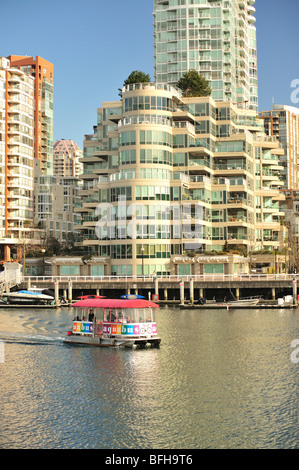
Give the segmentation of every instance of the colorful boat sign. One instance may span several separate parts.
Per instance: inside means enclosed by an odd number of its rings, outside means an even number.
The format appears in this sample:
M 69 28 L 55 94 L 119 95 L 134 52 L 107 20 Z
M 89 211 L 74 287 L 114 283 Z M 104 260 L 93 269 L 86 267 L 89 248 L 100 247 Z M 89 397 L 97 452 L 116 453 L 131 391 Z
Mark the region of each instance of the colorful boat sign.
M 156 323 L 152 322 L 142 323 L 126 324 L 107 322 L 102 323 L 97 321 L 96 325 L 96 329 L 102 329 L 103 334 L 112 335 L 130 335 L 134 336 L 151 335 L 157 335 L 157 328 Z M 74 321 L 73 324 L 73 334 L 79 333 L 88 335 L 92 335 L 94 326 L 92 322 Z
M 93 323 L 89 322 L 74 321 L 73 324 L 73 333 L 93 334 Z
M 149 335 L 157 335 L 157 328 L 156 323 L 143 323 L 125 324 L 104 322 L 103 325 L 103 334 L 122 335 L 132 335 L 136 336 Z

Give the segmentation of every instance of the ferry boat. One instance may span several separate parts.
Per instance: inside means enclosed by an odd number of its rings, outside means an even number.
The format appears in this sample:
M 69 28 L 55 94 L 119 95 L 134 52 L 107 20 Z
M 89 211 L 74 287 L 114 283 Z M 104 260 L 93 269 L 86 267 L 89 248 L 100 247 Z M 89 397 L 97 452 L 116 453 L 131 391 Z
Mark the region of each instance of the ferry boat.
M 128 347 L 138 346 L 143 348 L 149 345 L 153 347 L 159 347 L 161 339 L 157 334 L 157 329 L 154 312 L 158 305 L 151 301 L 143 299 L 133 298 L 127 299 L 83 299 L 73 304 L 75 311 L 72 330 L 68 331 L 66 336 L 64 342 L 68 344 L 80 344 L 97 346 L 102 347 L 117 347 L 121 346 Z

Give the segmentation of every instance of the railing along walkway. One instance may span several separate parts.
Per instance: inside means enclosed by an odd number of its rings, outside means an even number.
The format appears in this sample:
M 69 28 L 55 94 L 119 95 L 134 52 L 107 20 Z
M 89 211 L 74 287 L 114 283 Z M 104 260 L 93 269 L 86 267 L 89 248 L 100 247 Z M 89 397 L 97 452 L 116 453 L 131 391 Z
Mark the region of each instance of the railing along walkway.
M 153 282 L 157 281 L 170 282 L 188 282 L 192 281 L 199 282 L 238 282 L 287 281 L 291 282 L 295 279 L 298 280 L 299 274 L 241 274 L 237 275 L 217 274 L 206 274 L 202 275 L 175 275 L 153 276 L 24 276 L 22 281 L 28 283 L 29 280 L 31 284 L 42 282 L 79 282 L 129 282 Z

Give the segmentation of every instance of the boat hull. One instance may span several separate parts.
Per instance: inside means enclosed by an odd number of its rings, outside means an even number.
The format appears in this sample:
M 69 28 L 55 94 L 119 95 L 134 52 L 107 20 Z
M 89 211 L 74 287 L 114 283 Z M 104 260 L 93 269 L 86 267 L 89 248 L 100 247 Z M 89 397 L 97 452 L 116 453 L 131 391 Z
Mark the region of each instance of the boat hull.
M 180 307 L 183 308 L 199 308 L 204 309 L 208 308 L 213 309 L 218 308 L 228 309 L 244 307 L 252 307 L 256 306 L 260 303 L 260 299 L 255 299 L 253 300 L 245 300 L 226 302 L 215 302 L 200 304 L 181 304 Z
M 245 301 L 234 301 L 230 302 L 216 303 L 216 306 L 226 307 L 227 306 L 231 307 L 248 306 L 254 306 L 258 304 L 259 302 L 258 298 L 257 300 Z M 213 304 L 208 304 L 211 306 L 213 306 Z
M 147 346 L 159 347 L 162 338 L 157 337 L 145 338 L 121 338 L 115 337 L 93 336 L 87 336 L 70 334 L 64 339 L 64 343 L 69 344 L 76 345 L 87 345 L 101 347 L 124 347 L 129 348 L 138 347 L 143 348 Z
M 54 301 L 54 297 L 41 293 L 40 293 L 33 291 L 17 291 L 15 292 L 7 292 L 2 294 L 2 297 L 7 299 L 5 303 L 12 304 L 45 304 Z

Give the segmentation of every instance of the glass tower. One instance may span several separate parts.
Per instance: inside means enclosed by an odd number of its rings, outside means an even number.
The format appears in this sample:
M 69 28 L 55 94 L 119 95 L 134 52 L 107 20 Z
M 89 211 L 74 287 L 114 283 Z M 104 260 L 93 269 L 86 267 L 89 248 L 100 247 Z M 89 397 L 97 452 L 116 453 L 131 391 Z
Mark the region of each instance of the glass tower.
M 212 89 L 212 98 L 216 101 L 223 101 L 230 100 L 239 107 L 249 108 L 258 111 L 257 62 L 256 33 L 254 11 L 255 0 L 154 0 L 154 65 L 155 81 L 175 85 L 183 74 L 191 69 L 195 69 L 207 79 Z

